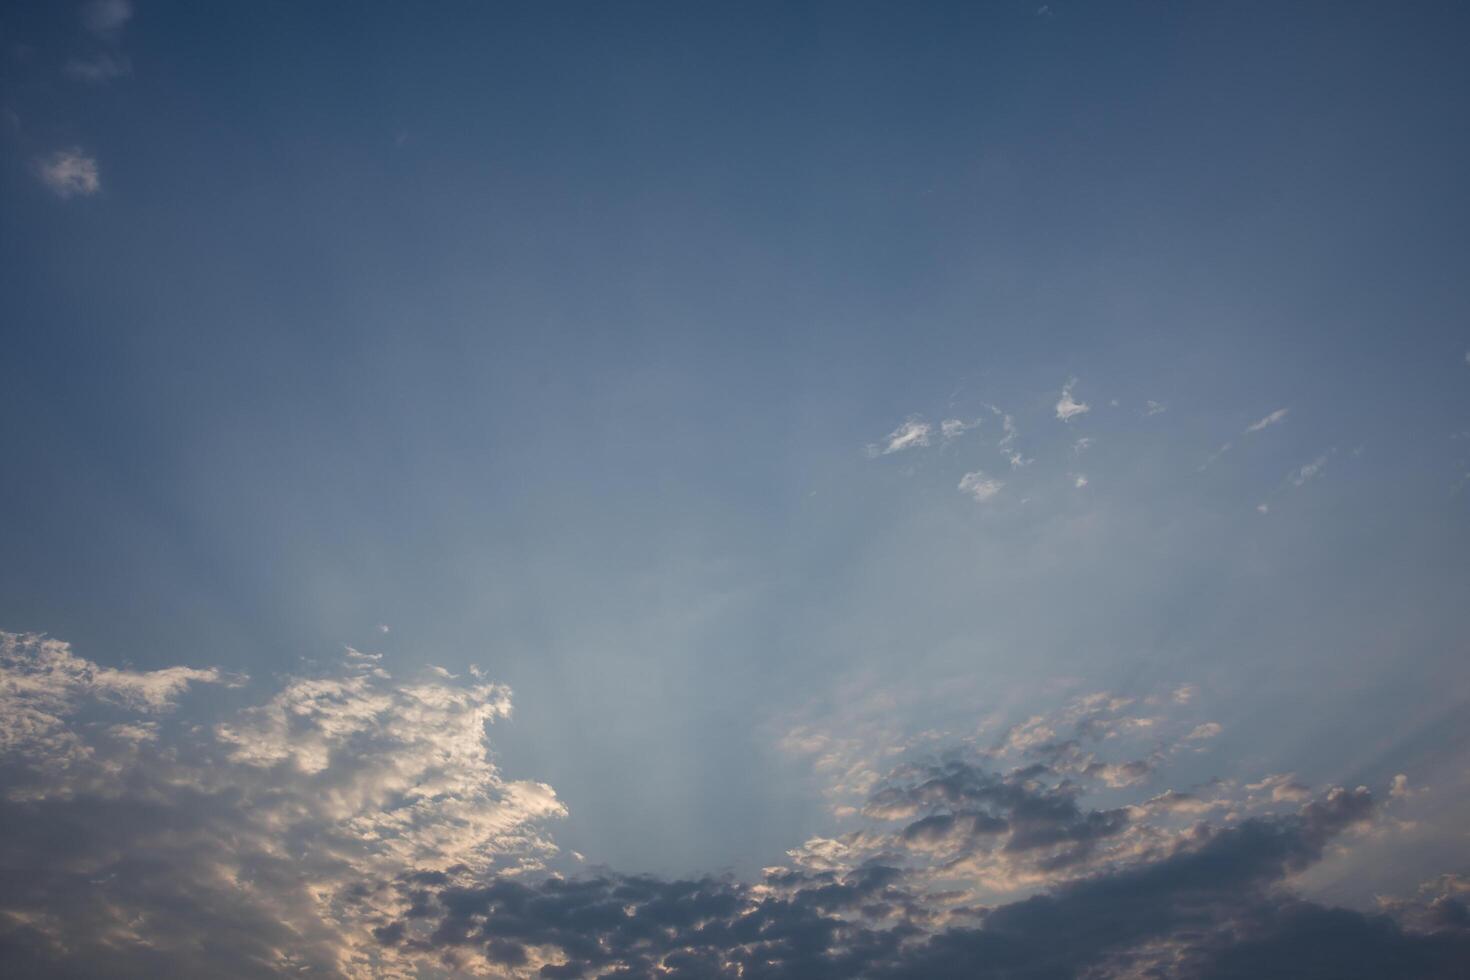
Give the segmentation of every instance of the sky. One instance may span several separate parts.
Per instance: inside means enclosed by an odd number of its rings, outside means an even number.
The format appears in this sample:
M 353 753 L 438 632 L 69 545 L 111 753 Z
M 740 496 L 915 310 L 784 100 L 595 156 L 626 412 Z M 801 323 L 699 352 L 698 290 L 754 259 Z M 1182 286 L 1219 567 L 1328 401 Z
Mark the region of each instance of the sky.
M 1470 13 L 1453 2 L 514 3 L 196 4 L 153 0 L 21 1 L 0 8 L 0 960 L 8 976 L 646 977 L 1459 977 L 1470 960 L 1470 341 Z

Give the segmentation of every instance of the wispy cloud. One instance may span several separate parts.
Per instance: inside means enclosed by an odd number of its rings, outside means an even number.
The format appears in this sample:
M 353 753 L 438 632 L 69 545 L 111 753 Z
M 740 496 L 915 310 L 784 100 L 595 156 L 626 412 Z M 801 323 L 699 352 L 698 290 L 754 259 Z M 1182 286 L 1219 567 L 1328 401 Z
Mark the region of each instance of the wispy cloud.
M 83 25 L 88 31 L 101 36 L 111 35 L 120 30 L 133 16 L 133 7 L 130 0 L 91 0 L 81 7 L 81 16 Z
M 1090 406 L 1086 403 L 1075 400 L 1072 393 L 1078 379 L 1074 377 L 1063 386 L 1061 394 L 1055 406 L 1056 416 L 1059 420 L 1067 421 L 1074 417 L 1090 411 Z
M 1289 408 L 1282 408 L 1274 411 L 1248 426 L 1244 431 L 1247 433 L 1254 433 L 1281 422 L 1286 418 L 1289 412 Z
M 866 449 L 868 456 L 885 455 L 917 447 L 929 446 L 932 426 L 920 416 L 911 416 L 885 438 L 882 444 L 870 444 Z
M 1144 414 L 1146 417 L 1160 414 L 1166 411 L 1167 407 L 1163 403 L 1153 400 L 1148 400 L 1145 409 Z
M 131 64 L 128 58 L 118 54 L 104 52 L 88 58 L 73 58 L 68 60 L 64 68 L 68 75 L 82 81 L 98 83 L 131 74 Z
M 1001 417 L 1003 437 L 997 442 L 997 447 L 1007 458 L 1012 469 L 1019 469 L 1034 462 L 1034 458 L 1027 458 L 1015 447 L 1018 431 L 1012 415 L 1002 412 L 997 406 L 991 406 L 992 413 Z
M 957 418 L 947 418 L 940 423 L 941 434 L 946 441 L 957 437 L 970 430 L 979 426 L 983 420 L 978 418 L 968 422 Z
M 958 485 L 959 490 L 970 495 L 978 502 L 985 502 L 995 497 L 1003 489 L 1004 483 L 988 476 L 982 471 L 977 470 L 963 475 Z
M 1211 454 L 1197 467 L 1197 471 L 1202 472 L 1214 463 L 1221 457 L 1232 449 L 1232 442 L 1226 442 L 1219 447 L 1216 451 Z
M 1300 487 L 1321 474 L 1329 459 L 1329 453 L 1324 453 L 1300 467 L 1289 475 L 1289 482 L 1294 487 Z
M 45 185 L 60 198 L 65 199 L 77 196 L 87 196 L 97 193 L 101 188 L 98 166 L 96 160 L 77 149 L 58 151 L 37 161 L 37 174 Z

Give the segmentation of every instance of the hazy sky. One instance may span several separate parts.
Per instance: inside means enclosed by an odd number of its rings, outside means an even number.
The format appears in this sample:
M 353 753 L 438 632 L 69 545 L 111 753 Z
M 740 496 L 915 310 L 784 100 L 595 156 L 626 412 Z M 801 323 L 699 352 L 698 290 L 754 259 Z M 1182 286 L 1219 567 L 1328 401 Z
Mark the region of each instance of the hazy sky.
M 199 3 L 13 2 L 0 9 L 0 783 L 0 958 L 21 974 L 513 973 L 743 976 L 1128 976 L 1171 948 L 1173 976 L 1263 976 L 1330 932 L 1341 975 L 1450 976 L 1470 950 L 1470 640 L 1470 17 L 1461 3 Z M 1101 946 L 1027 945 L 1053 915 L 1074 923 L 1176 875 L 1220 890 L 1207 915 L 1171 891 Z M 1268 870 L 1211 878 L 1211 854 L 1243 851 L 1272 839 Z M 820 943 L 756 956 L 795 909 Z M 607 906 L 664 923 L 635 942 L 585 909 Z M 1182 939 L 1184 909 L 1257 945 Z M 825 886 L 869 897 L 848 908 L 812 896 Z

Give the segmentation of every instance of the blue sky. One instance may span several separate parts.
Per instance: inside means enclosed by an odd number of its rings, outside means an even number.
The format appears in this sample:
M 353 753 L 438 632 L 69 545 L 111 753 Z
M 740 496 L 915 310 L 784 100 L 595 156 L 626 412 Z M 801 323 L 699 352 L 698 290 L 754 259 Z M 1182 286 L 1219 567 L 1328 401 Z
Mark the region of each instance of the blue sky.
M 1453 3 L 519 4 L 212 5 L 104 0 L 8 5 L 0 17 L 0 630 L 8 631 L 9 709 L 54 720 L 7 743 L 12 826 L 30 826 L 38 800 L 129 798 L 116 786 L 34 783 L 95 729 L 91 710 L 140 710 L 159 726 L 125 762 L 157 778 L 177 747 L 214 732 L 214 766 L 265 766 L 286 783 L 354 764 L 331 711 L 382 704 L 374 684 L 505 684 L 515 709 L 491 724 L 475 794 L 551 786 L 555 802 L 508 808 L 535 833 L 475 846 L 518 875 L 647 875 L 656 886 L 728 872 L 722 888 L 752 888 L 773 865 L 838 876 L 872 868 L 873 794 L 909 785 L 896 766 L 958 759 L 1003 774 L 1036 757 L 1095 813 L 1216 785 L 1219 834 L 1258 818 L 1316 830 L 1282 887 L 1355 914 L 1466 873 L 1470 496 L 1470 142 L 1465 12 Z M 1082 895 L 1117 870 L 1116 855 L 1066 877 L 954 862 L 979 902 Z M 389 951 L 327 933 L 317 970 L 373 974 Z M 241 736 L 306 739 L 305 723 L 322 724 L 326 770 Z M 1047 754 L 1072 726 L 1097 759 L 1143 764 L 1138 778 Z M 560 939 L 522 937 L 526 963 L 478 951 L 484 970 L 532 970 Z M 79 900 L 62 891 L 0 897 L 0 909 L 61 912 Z M 14 937 L 2 946 L 40 975 L 59 967 Z M 1363 785 L 1374 815 L 1320 816 L 1343 801 Z M 805 845 L 842 840 L 841 868 Z M 214 828 L 198 799 L 170 805 Z M 1393 928 L 1426 936 L 1405 904 Z M 900 969 L 872 947 L 870 975 Z

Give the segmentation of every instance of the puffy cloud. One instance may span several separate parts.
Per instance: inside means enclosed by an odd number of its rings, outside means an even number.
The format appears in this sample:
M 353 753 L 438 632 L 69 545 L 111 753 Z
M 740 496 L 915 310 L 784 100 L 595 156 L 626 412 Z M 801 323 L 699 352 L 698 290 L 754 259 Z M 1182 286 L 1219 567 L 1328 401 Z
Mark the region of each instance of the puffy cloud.
M 1063 387 L 1055 408 L 1056 416 L 1059 420 L 1067 421 L 1074 417 L 1090 411 L 1090 406 L 1073 398 L 1072 392 L 1077 382 L 1077 378 L 1071 378 Z
M 97 161 L 77 149 L 56 151 L 37 162 L 37 173 L 44 184 L 54 193 L 63 199 L 79 196 L 89 196 L 101 190 Z
M 1463 902 L 1431 914 L 1428 902 L 1405 903 L 1418 917 L 1371 915 L 1302 901 L 1286 887 L 1292 876 L 1314 865 L 1336 837 L 1373 819 L 1374 802 L 1367 790 L 1330 789 L 1299 808 L 1218 828 L 1201 823 L 1165 843 L 1051 882 L 1032 897 L 987 906 L 951 886 L 965 872 L 942 859 L 955 847 L 1045 851 L 1123 836 L 1133 817 L 1120 811 L 1084 811 L 1067 795 L 956 763 L 919 769 L 875 794 L 875 807 L 913 813 L 899 832 L 884 840 L 888 855 L 859 857 L 841 847 L 809 845 L 834 857 L 825 867 L 777 867 L 752 886 L 727 878 L 668 879 L 608 873 L 585 879 L 402 880 L 399 900 L 414 912 L 376 927 L 380 942 L 400 952 L 432 953 L 465 973 L 509 974 L 513 968 L 550 977 L 644 976 L 753 978 L 1122 977 L 1153 975 L 1242 978 L 1290 973 L 1301 963 L 1327 964 L 1333 977 L 1451 977 L 1470 949 L 1470 932 L 1457 925 Z M 1191 812 L 1181 796 L 1162 809 Z M 923 868 L 906 862 L 916 854 L 932 862 Z
M 189 689 L 225 680 L 217 670 L 117 671 L 81 658 L 57 640 L 4 634 L 0 647 L 1 718 L 44 713 L 49 737 L 6 741 L 0 760 L 0 867 L 0 954 L 10 975 L 267 977 L 295 973 L 341 977 L 445 976 L 839 978 L 1138 976 L 1241 977 L 1290 972 L 1299 963 L 1328 964 L 1332 976 L 1450 977 L 1470 952 L 1462 879 L 1445 875 L 1408 900 L 1385 900 L 1378 915 L 1324 907 L 1295 897 L 1290 884 L 1348 832 L 1374 824 L 1378 807 L 1367 789 L 1313 791 L 1285 775 L 1246 786 L 1247 800 L 1231 800 L 1229 784 L 1152 793 L 1134 804 L 1096 805 L 1090 797 L 1156 781 L 1160 763 L 1204 726 L 1170 737 L 1177 721 L 1136 712 L 1189 698 L 1086 695 L 1007 730 L 989 751 L 961 743 L 891 765 L 864 787 L 864 826 L 840 837 L 811 839 L 753 882 L 709 875 L 677 879 L 605 871 L 565 878 L 546 869 L 554 848 L 540 828 L 564 809 L 547 785 L 505 779 L 488 753 L 486 728 L 510 714 L 510 691 L 492 683 L 393 679 L 376 656 L 349 649 L 340 669 L 287 681 L 266 698 L 225 713 L 214 725 L 191 721 Z M 787 733 L 794 752 L 851 760 L 855 755 L 826 734 L 808 727 Z M 1157 744 L 1145 757 L 1100 758 L 1090 746 L 1128 749 L 1144 736 Z M 39 765 L 69 747 L 82 750 L 72 765 Z M 1221 827 L 1200 820 L 1221 806 L 1231 811 Z
M 959 490 L 970 495 L 978 502 L 985 502 L 995 497 L 1005 487 L 1003 482 L 987 476 L 983 471 L 976 470 L 963 475 L 958 485 Z
M 391 884 L 408 874 L 479 873 L 533 866 L 555 850 L 538 825 L 565 812 L 550 786 L 504 779 L 487 751 L 486 725 L 510 714 L 510 692 L 500 684 L 395 681 L 369 656 L 350 651 L 345 666 L 326 676 L 293 679 L 262 704 L 239 710 L 212 727 L 184 722 L 180 699 L 190 685 L 221 681 L 219 671 L 178 668 L 147 672 L 112 670 L 79 657 L 57 640 L 0 634 L 0 724 L 3 728 L 0 864 L 14 874 L 0 898 L 0 949 L 7 960 L 35 966 L 26 972 L 121 976 L 194 975 L 246 976 L 311 971 L 333 975 L 403 975 L 371 932 L 372 921 L 402 913 Z M 120 714 L 123 720 L 105 726 L 94 723 Z

